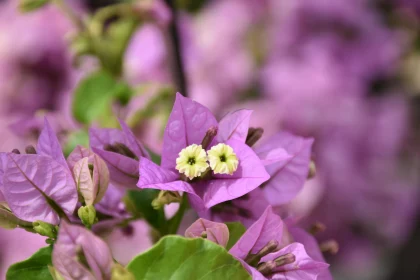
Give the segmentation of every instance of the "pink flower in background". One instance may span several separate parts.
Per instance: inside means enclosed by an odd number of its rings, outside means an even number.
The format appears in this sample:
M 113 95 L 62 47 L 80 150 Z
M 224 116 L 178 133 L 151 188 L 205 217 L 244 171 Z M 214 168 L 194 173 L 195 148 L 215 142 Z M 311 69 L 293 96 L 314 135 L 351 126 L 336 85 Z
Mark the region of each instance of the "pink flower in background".
M 110 248 L 112 252 L 112 255 L 120 264 L 124 265 L 128 264 L 134 257 L 138 255 L 152 247 L 154 243 L 152 236 L 152 229 L 145 221 L 141 220 L 136 221 L 132 222 L 126 227 L 120 228 L 114 228 L 112 232 L 105 236 L 103 238 Z
M 308 176 L 311 156 L 311 150 L 313 139 L 300 137 L 291 134 L 286 132 L 282 132 L 275 135 L 264 142 L 255 149 L 256 153 L 262 158 L 263 156 L 269 159 L 266 164 L 266 171 L 270 174 L 270 178 L 262 187 L 263 191 L 268 202 L 275 207 L 290 202 L 301 190 Z M 278 160 L 280 156 L 283 160 Z M 286 156 L 283 155 L 285 151 Z
M 77 72 L 71 65 L 71 55 L 64 37 L 73 30 L 71 23 L 54 7 L 50 5 L 36 13 L 20 13 L 17 7 L 18 1 L 6 1 L 0 5 L 1 18 L 0 23 L 1 36 L 0 57 L 1 104 L 0 109 L 1 115 L 8 114 L 20 116 L 31 116 L 40 109 L 52 111 L 63 110 L 62 112 L 68 111 L 69 90 L 76 84 Z
M 28 258 L 41 248 L 47 245 L 45 242 L 46 237 L 31 233 L 21 229 L 7 230 L 0 227 L 0 245 L 2 249 L 0 252 L 0 279 L 5 280 L 5 276 L 9 266 L 17 262 L 23 261 Z M 1 196 L 0 199 L 1 202 Z

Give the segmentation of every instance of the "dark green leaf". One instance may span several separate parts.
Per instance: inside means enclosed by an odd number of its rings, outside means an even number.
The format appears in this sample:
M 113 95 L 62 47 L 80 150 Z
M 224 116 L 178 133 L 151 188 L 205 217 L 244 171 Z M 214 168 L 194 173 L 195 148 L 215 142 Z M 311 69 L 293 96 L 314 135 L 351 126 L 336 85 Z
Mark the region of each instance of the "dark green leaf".
M 199 238 L 189 239 L 178 236 L 166 236 L 159 241 L 154 247 L 142 254 L 137 256 L 128 264 L 127 269 L 132 272 L 137 279 L 147 280 L 150 279 L 196 279 L 205 280 L 218 279 L 241 280 L 251 279 L 251 277 L 239 262 L 222 247 L 208 240 Z
M 53 279 L 49 271 L 48 266 L 52 264 L 51 255 L 52 251 L 52 247 L 50 246 L 41 249 L 28 259 L 22 262 L 17 263 L 12 265 L 8 270 L 6 276 L 6 280 L 15 280 L 19 279 L 32 280 L 48 280 Z
M 240 238 L 244 233 L 245 233 L 246 229 L 241 222 L 228 222 L 224 224 L 226 224 L 229 230 L 229 239 L 228 243 L 226 247 L 227 250 L 230 250 L 233 246 Z
M 129 190 L 125 198 L 125 203 L 128 211 L 129 211 L 137 218 L 143 218 L 152 226 L 162 234 L 166 234 L 166 221 L 164 212 L 163 208 L 158 210 L 154 209 L 152 206 L 152 201 L 159 195 L 159 190 L 153 189 L 144 189 L 142 190 Z

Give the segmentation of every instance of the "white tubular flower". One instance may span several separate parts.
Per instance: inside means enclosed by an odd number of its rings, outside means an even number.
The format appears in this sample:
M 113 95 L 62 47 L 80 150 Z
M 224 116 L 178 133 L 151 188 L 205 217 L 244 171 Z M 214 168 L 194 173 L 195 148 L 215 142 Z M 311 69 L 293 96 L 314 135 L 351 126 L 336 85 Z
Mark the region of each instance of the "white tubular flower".
M 190 180 L 201 175 L 208 167 L 207 158 L 205 150 L 200 145 L 193 144 L 181 150 L 179 156 L 176 160 L 176 169 L 181 173 L 186 175 Z
M 227 174 L 232 175 L 237 169 L 239 161 L 237 157 L 232 148 L 228 145 L 221 143 L 217 145 L 212 147 L 208 152 L 208 157 L 210 164 L 211 168 L 215 174 Z

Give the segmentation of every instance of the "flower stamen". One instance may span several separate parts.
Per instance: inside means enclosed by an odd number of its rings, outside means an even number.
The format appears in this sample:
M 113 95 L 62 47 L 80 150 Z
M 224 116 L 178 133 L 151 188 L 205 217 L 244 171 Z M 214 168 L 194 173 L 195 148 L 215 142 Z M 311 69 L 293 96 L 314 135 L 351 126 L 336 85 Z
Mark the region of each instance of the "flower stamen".
M 237 170 L 239 162 L 237 157 L 235 153 L 232 148 L 228 145 L 221 143 L 212 147 L 208 152 L 208 157 L 211 168 L 215 174 L 227 174 L 231 175 Z
M 176 160 L 176 169 L 182 174 L 183 174 L 191 180 L 196 177 L 198 177 L 204 172 L 205 172 L 208 167 L 207 158 L 205 150 L 199 145 L 193 144 L 181 150 L 179 156 Z

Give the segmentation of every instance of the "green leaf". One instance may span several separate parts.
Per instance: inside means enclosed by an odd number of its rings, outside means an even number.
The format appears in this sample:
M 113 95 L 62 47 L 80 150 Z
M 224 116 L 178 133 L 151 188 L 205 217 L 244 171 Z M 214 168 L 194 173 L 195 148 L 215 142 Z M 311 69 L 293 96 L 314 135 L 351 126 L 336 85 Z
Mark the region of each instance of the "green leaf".
M 224 224 L 226 224 L 229 230 L 229 239 L 228 243 L 226 247 L 227 250 L 230 250 L 233 246 L 240 238 L 244 233 L 245 233 L 246 229 L 242 223 L 238 222 L 228 222 Z
M 39 9 L 51 1 L 47 0 L 20 0 L 19 6 L 19 10 L 22 12 L 30 12 Z
M 99 71 L 92 74 L 81 81 L 76 90 L 75 93 L 72 106 L 73 115 L 78 121 L 85 124 L 89 124 L 93 121 L 97 121 L 104 126 L 112 126 L 116 124 L 116 120 L 112 116 L 112 103 L 122 98 L 124 102 L 127 102 L 127 96 L 131 96 L 130 89 L 126 84 L 118 82 L 114 79 L 112 75 L 105 71 Z
M 6 276 L 6 280 L 14 280 L 18 279 L 33 280 L 48 280 L 53 279 L 49 271 L 48 266 L 53 264 L 52 263 L 51 255 L 52 251 L 52 247 L 51 246 L 42 248 L 27 260 L 12 265 L 8 270 Z
M 251 279 L 251 277 L 239 262 L 222 247 L 208 240 L 199 238 L 189 239 L 179 236 L 166 236 L 159 241 L 154 247 L 144 253 L 137 256 L 128 264 L 127 269 L 133 273 L 136 279 L 148 280 L 149 279 L 198 279 L 202 280 L 221 279 L 238 280 Z
M 63 150 L 66 157 L 74 150 L 77 145 L 88 147 L 89 145 L 89 136 L 87 131 L 83 129 L 80 130 L 71 132 L 68 136 Z
M 141 190 L 129 190 L 124 200 L 127 210 L 132 213 L 135 218 L 144 218 L 146 221 L 163 235 L 166 234 L 167 230 L 166 220 L 163 208 L 158 210 L 154 209 L 152 206 L 152 201 L 159 195 L 159 190 L 153 189 L 145 189 Z
M 102 62 L 104 63 L 106 68 L 111 70 L 116 75 L 120 75 L 122 71 L 123 61 L 123 57 L 126 49 L 131 38 L 139 23 L 138 19 L 134 18 L 126 17 L 128 18 L 120 18 L 119 20 L 112 22 L 107 28 L 105 36 L 104 34 L 103 42 L 108 44 L 106 49 L 103 53 L 103 58 Z

